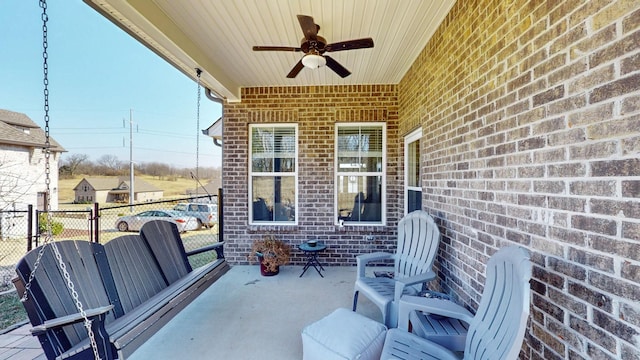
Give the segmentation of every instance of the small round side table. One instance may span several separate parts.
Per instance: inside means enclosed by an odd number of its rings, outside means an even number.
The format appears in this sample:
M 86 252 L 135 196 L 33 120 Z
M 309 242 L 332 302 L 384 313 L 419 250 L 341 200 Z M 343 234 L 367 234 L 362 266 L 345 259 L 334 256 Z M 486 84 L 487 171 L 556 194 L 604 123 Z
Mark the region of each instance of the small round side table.
M 317 242 L 315 246 L 311 246 L 306 242 L 299 244 L 299 249 L 303 252 L 306 258 L 306 262 L 304 266 L 303 271 L 300 277 L 302 277 L 309 267 L 313 266 L 321 277 L 324 277 L 321 272 L 321 270 L 324 271 L 323 267 L 320 263 L 318 259 L 318 253 L 326 249 L 328 247 L 322 242 Z

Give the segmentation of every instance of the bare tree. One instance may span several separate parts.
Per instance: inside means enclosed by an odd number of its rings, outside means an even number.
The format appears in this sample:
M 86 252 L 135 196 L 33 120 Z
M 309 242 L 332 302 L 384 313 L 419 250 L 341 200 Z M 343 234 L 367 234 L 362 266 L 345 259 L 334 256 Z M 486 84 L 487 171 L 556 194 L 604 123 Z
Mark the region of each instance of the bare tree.
M 75 174 L 77 169 L 88 160 L 89 156 L 85 154 L 71 154 L 66 158 L 62 159 L 61 162 L 60 173 L 67 175 L 71 177 Z
M 125 166 L 124 167 L 124 162 L 120 161 L 115 155 L 104 154 L 97 160 L 97 164 L 105 171 L 105 175 L 121 175 Z
M 144 168 L 145 173 L 152 176 L 157 177 L 160 179 L 163 177 L 168 176 L 170 171 L 170 167 L 168 165 L 161 163 L 155 162 L 151 162 L 149 163 L 145 163 Z
M 89 160 L 89 156 L 85 154 L 73 154 L 63 159 L 59 171 L 60 176 L 72 177 L 75 175 L 82 174 L 92 176 L 96 175 L 121 176 L 127 174 L 129 169 L 128 162 L 121 161 L 114 155 L 103 155 L 95 161 Z M 221 169 L 212 167 L 200 167 L 196 172 L 196 168 L 179 168 L 165 163 L 155 162 L 142 162 L 136 165 L 135 170 L 136 175 L 149 175 L 161 179 L 191 178 L 191 174 L 198 174 L 198 178 L 205 184 L 213 180 L 219 180 L 221 177 Z

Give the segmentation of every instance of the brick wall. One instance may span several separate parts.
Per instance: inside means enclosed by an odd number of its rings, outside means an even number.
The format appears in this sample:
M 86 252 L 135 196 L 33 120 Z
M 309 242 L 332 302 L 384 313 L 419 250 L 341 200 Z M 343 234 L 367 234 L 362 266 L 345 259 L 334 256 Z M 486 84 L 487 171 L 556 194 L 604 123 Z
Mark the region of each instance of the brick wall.
M 470 308 L 477 308 L 484 279 L 484 265 L 497 248 L 516 243 L 529 249 L 534 263 L 531 316 L 521 358 L 526 359 L 640 359 L 640 114 L 640 2 L 600 0 L 533 1 L 459 0 L 398 87 L 399 139 L 420 123 L 423 129 L 422 165 L 423 177 L 423 206 L 438 218 L 445 234 L 438 264 L 441 287 Z
M 401 186 L 395 182 L 387 183 L 387 226 L 345 227 L 334 226 L 334 138 L 336 122 L 370 122 L 385 121 L 387 125 L 387 179 L 395 179 L 400 176 L 399 163 L 402 152 L 401 141 L 398 137 L 398 102 L 396 85 L 360 85 L 355 86 L 282 87 L 242 89 L 242 102 L 225 104 L 224 112 L 223 179 L 225 219 L 225 255 L 231 263 L 246 264 L 251 243 L 266 234 L 274 234 L 293 245 L 293 264 L 303 264 L 302 254 L 295 246 L 309 239 L 320 239 L 328 243 L 328 248 L 322 255 L 323 262 L 330 264 L 355 264 L 354 255 L 375 250 L 389 250 L 393 243 L 393 236 L 402 207 Z M 252 123 L 297 123 L 299 140 L 298 167 L 298 226 L 248 225 L 248 125 Z M 369 235 L 375 236 L 373 241 L 364 239 Z
M 423 207 L 436 217 L 444 235 L 438 262 L 439 286 L 469 308 L 476 309 L 484 282 L 484 263 L 498 248 L 515 243 L 528 248 L 534 261 L 530 320 L 521 355 L 522 359 L 640 359 L 640 101 L 640 3 L 636 0 L 535 0 L 459 0 L 399 85 L 251 88 L 242 90 L 242 103 L 226 104 L 224 114 L 224 168 L 226 253 L 231 263 L 244 263 L 252 240 L 270 232 L 295 245 L 309 238 L 321 238 L 330 244 L 326 260 L 332 264 L 354 264 L 353 255 L 369 251 L 391 249 L 395 226 L 402 211 L 402 138 L 418 126 L 423 127 L 422 156 Z M 383 121 L 388 122 L 387 227 L 339 228 L 333 224 L 334 128 L 335 121 Z M 248 226 L 248 173 L 247 169 L 248 123 L 287 122 L 299 123 L 299 187 L 298 226 Z M 301 263 L 300 253 L 294 253 L 294 263 Z M 374 233 L 375 241 L 363 240 Z

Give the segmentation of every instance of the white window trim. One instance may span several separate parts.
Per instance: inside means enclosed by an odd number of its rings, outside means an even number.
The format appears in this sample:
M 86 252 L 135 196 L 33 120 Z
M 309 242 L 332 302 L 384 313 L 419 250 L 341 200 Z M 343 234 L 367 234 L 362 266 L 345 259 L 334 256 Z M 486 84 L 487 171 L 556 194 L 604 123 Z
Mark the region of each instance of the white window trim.
M 387 172 L 386 168 L 387 162 L 387 131 L 386 122 L 335 122 L 334 137 L 334 217 L 335 225 L 340 226 L 386 226 L 386 201 L 387 193 L 386 184 Z M 355 173 L 339 172 L 338 153 L 338 129 L 343 126 L 381 126 L 382 130 L 382 143 L 383 147 L 382 154 L 382 168 L 381 172 L 361 172 Z M 339 214 L 338 193 L 338 173 L 347 175 L 364 176 L 373 176 L 382 175 L 381 206 L 381 222 L 351 222 L 344 224 L 338 221 Z
M 422 192 L 422 186 L 417 187 L 415 186 L 409 186 L 409 168 L 408 164 L 409 150 L 409 144 L 422 139 L 422 128 L 419 128 L 405 136 L 404 143 L 404 189 L 403 193 L 404 201 L 404 214 L 407 215 L 408 211 L 408 197 L 407 195 L 409 190 L 418 191 Z M 421 179 L 419 181 L 421 184 Z M 418 165 L 421 166 L 421 164 Z
M 265 123 L 263 124 L 249 124 L 248 135 L 249 139 L 248 156 L 248 172 L 249 176 L 248 187 L 248 196 L 247 200 L 248 210 L 248 221 L 249 225 L 273 225 L 294 226 L 298 225 L 299 213 L 298 198 L 299 200 L 299 188 L 298 181 L 299 165 L 298 161 L 299 155 L 299 144 L 298 123 Z M 252 130 L 255 128 L 275 128 L 278 127 L 293 127 L 295 132 L 295 170 L 291 176 L 290 173 L 274 172 L 256 172 L 254 173 L 252 164 L 252 139 L 253 141 Z M 293 222 L 273 221 L 253 221 L 253 176 L 258 174 L 261 176 L 272 176 L 274 177 L 279 176 L 294 177 L 295 191 L 295 219 Z

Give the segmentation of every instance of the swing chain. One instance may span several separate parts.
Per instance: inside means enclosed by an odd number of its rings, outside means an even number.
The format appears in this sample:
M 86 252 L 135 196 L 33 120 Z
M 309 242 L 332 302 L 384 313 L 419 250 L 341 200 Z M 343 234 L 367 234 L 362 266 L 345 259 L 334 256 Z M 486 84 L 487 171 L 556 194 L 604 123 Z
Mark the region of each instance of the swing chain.
M 48 63 L 48 31 L 47 26 L 48 16 L 46 12 L 47 8 L 46 0 L 40 0 L 39 4 L 42 9 L 43 58 L 43 82 L 44 88 L 45 152 L 45 162 L 46 210 L 47 216 L 45 240 L 39 251 L 28 280 L 25 286 L 25 291 L 20 301 L 26 301 L 37 270 L 42 258 L 47 244 L 51 247 L 59 264 L 63 276 L 66 282 L 67 287 L 74 301 L 76 308 L 84 320 L 84 326 L 87 331 L 94 357 L 97 360 L 101 359 L 93 330 L 92 329 L 92 322 L 88 317 L 79 298 L 78 294 L 67 270 L 58 248 L 53 240 L 52 229 L 52 221 L 50 195 L 50 184 L 51 180 L 50 171 L 50 129 L 49 124 L 50 118 L 49 114 Z
M 45 233 L 45 239 L 44 244 L 47 244 L 51 238 L 51 221 L 49 196 L 50 180 L 50 165 L 49 161 L 50 157 L 50 140 L 48 135 L 50 130 L 49 125 L 49 108 L 48 99 L 49 95 L 48 86 L 48 54 L 47 50 L 48 46 L 48 31 L 47 26 L 48 16 L 46 12 L 47 7 L 46 0 L 41 0 L 38 5 L 43 9 L 41 17 L 42 21 L 43 47 L 43 57 L 44 109 L 45 113 L 44 117 L 45 123 L 45 173 L 46 197 L 47 217 Z M 39 251 L 33 268 L 25 285 L 25 290 L 21 299 L 22 302 L 27 301 L 29 292 L 37 269 L 45 250 L 45 246 L 42 246 Z
M 49 163 L 49 148 L 51 144 L 49 137 L 49 66 L 47 62 L 47 49 L 49 46 L 47 39 L 47 22 L 49 18 L 47 14 L 47 1 L 40 1 L 40 6 L 42 9 L 42 58 L 43 60 L 42 67 L 44 74 L 44 115 L 45 151 L 44 155 L 45 161 L 45 183 L 47 191 L 45 200 L 47 201 L 47 210 L 49 209 L 49 174 L 51 170 Z M 25 302 L 31 289 L 31 285 L 45 250 L 45 246 L 42 246 L 38 252 L 38 257 L 33 265 L 33 269 L 30 274 L 26 284 L 20 301 Z M 51 212 L 47 211 L 47 217 L 44 242 L 46 244 L 51 240 L 50 213 Z
M 41 17 L 42 21 L 43 49 L 43 74 L 44 95 L 45 145 L 44 149 L 45 155 L 45 174 L 46 196 L 45 194 L 47 220 L 45 224 L 45 237 L 44 244 L 47 244 L 51 239 L 51 220 L 49 196 L 50 196 L 50 141 L 49 134 L 50 130 L 49 125 L 49 110 L 48 71 L 48 54 L 47 50 L 48 46 L 48 31 L 47 26 L 48 16 L 46 12 L 47 6 L 46 0 L 40 0 L 39 5 L 43 10 Z M 42 246 L 39 251 L 33 269 L 25 286 L 25 290 L 21 299 L 22 303 L 26 301 L 37 269 L 45 250 L 45 246 Z
M 200 122 L 200 114 L 201 92 L 201 77 L 202 71 L 200 68 L 196 68 L 197 78 L 197 109 L 196 120 L 197 124 L 196 137 L 196 180 L 199 181 L 199 156 Z M 200 184 L 196 183 L 196 198 L 199 194 L 199 188 Z

